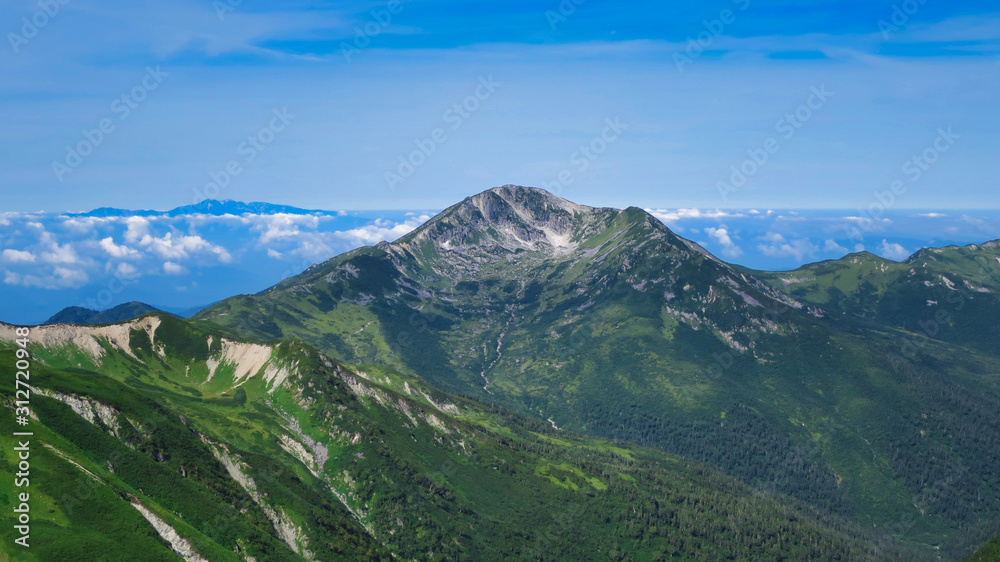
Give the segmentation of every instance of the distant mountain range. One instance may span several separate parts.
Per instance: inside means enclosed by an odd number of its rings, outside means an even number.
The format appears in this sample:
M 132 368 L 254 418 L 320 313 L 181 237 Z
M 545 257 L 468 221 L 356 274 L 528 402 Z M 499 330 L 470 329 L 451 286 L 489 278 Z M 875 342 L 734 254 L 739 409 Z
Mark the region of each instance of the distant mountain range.
M 130 210 L 106 207 L 99 208 L 85 213 L 65 213 L 71 217 L 118 217 L 141 216 L 180 216 L 196 214 L 203 214 L 217 216 L 229 214 L 233 215 L 252 214 L 279 214 L 277 213 L 304 215 L 316 214 L 325 215 L 336 215 L 337 211 L 308 210 L 289 206 L 258 202 L 244 202 L 229 200 L 214 200 L 208 199 L 195 204 L 178 207 L 168 211 L 142 210 Z
M 160 313 L 171 314 L 183 318 L 188 318 L 206 307 L 197 307 L 185 309 L 172 309 L 168 311 L 140 302 L 132 301 L 104 310 L 95 310 L 83 307 L 73 306 L 65 308 L 48 319 L 44 324 L 108 324 L 122 322 L 152 313 Z
M 585 207 L 531 187 L 503 186 L 466 198 L 395 242 L 361 248 L 325 261 L 260 293 L 226 298 L 187 320 L 156 312 L 102 326 L 50 325 L 32 329 L 35 427 L 50 446 L 32 453 L 52 510 L 36 515 L 52 540 L 31 554 L 41 560 L 65 557 L 55 545 L 107 549 L 108 557 L 199 560 L 400 559 L 505 559 L 959 560 L 1000 534 L 1000 352 L 993 344 L 1000 305 L 1000 256 L 997 243 L 926 250 L 899 264 L 863 252 L 785 272 L 758 271 L 727 264 L 641 210 Z M 15 328 L 0 324 L 0 360 L 13 362 L 19 343 Z M 58 486 L 79 481 L 98 491 L 79 502 Z M 115 540 L 120 529 L 136 529 L 133 541 Z M 15 459 L 7 455 L 0 464 L 13 471 Z M 8 545 L 13 525 L 0 527 Z
M 65 308 L 48 319 L 44 324 L 107 324 L 121 322 L 151 313 L 163 312 L 153 307 L 139 302 L 128 302 L 103 311 L 99 311 L 77 306 Z

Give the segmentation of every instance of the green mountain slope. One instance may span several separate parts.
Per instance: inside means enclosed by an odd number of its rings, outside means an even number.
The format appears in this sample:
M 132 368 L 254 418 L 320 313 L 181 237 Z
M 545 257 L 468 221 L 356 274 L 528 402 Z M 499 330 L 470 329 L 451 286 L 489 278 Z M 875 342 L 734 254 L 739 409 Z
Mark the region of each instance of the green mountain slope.
M 440 389 L 501 404 L 545 420 L 559 428 L 637 443 L 706 462 L 760 489 L 773 490 L 887 533 L 942 548 L 951 559 L 966 554 L 992 534 L 1000 520 L 1000 383 L 994 358 L 944 345 L 926 344 L 905 361 L 898 360 L 904 340 L 896 330 L 858 330 L 816 304 L 780 292 L 762 278 L 719 261 L 639 209 L 597 209 L 574 204 L 540 190 L 507 185 L 464 200 L 395 243 L 360 249 L 316 266 L 257 295 L 234 297 L 207 309 L 196 317 L 252 337 L 300 339 L 349 364 L 386 366 L 424 379 Z
M 889 326 L 909 331 L 921 339 L 930 338 L 974 348 L 985 353 L 996 354 L 1000 348 L 1000 324 L 996 320 L 1000 314 L 1000 241 L 962 247 L 924 248 L 902 262 L 890 261 L 866 252 L 852 254 L 840 259 L 811 264 L 790 272 L 752 272 L 797 299 L 820 307 L 830 314 L 857 321 L 866 326 Z M 915 344 L 907 349 L 908 354 L 915 354 Z
M 30 330 L 32 419 L 24 429 L 31 432 L 31 549 L 14 546 L 12 478 L 0 486 L 3 526 L 0 552 L 16 560 L 111 559 L 263 560 L 340 559 L 603 559 L 656 560 L 664 557 L 768 560 L 923 559 L 925 551 L 878 540 L 877 534 L 784 497 L 756 491 L 701 464 L 640 447 L 574 435 L 488 405 L 436 392 L 415 378 L 388 369 L 350 370 L 299 342 L 251 343 L 164 314 L 108 326 L 40 326 Z M 20 346 L 15 328 L 0 324 L 0 360 L 13 363 Z M 16 471 L 14 444 L 6 435 L 0 464 L 4 473 Z
M 966 562 L 995 562 L 1000 561 L 1000 536 L 998 536 L 973 554 L 973 555 L 966 559 Z

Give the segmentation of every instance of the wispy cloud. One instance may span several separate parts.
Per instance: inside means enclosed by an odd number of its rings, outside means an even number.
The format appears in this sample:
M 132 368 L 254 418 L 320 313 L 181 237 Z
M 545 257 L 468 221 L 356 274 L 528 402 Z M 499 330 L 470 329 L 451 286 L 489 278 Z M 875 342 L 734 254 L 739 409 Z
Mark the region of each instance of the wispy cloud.
M 887 239 L 883 239 L 878 251 L 881 256 L 890 259 L 899 261 L 909 257 L 910 253 L 901 245 L 897 243 L 890 243 Z
M 807 257 L 812 258 L 820 248 L 807 239 L 799 239 L 787 240 L 781 234 L 770 232 L 760 238 L 766 242 L 757 246 L 760 252 L 766 256 L 771 257 L 790 257 L 801 263 L 805 261 Z
M 373 224 L 358 228 L 336 233 L 337 236 L 355 243 L 370 245 L 382 241 L 390 241 L 405 235 L 412 231 L 431 218 L 427 215 L 423 215 L 409 219 L 402 223 L 392 223 L 388 221 L 376 220 Z
M 743 254 L 743 250 L 738 247 L 731 238 L 729 231 L 725 228 L 716 228 L 710 227 L 703 230 L 714 242 L 720 246 L 722 255 L 728 258 L 737 258 Z

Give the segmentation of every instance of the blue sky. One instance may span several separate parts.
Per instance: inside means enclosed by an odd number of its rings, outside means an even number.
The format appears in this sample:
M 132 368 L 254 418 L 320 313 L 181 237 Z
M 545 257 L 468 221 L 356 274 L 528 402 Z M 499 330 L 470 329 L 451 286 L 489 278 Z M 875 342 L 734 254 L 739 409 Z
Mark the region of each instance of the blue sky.
M 131 300 L 184 308 L 259 289 L 350 248 L 400 236 L 438 210 L 485 189 L 509 183 L 542 187 L 576 202 L 596 206 L 640 206 L 727 261 L 765 269 L 785 269 L 863 249 L 897 260 L 922 247 L 1000 239 L 1000 186 L 994 168 L 1000 142 L 1000 9 L 995 2 L 723 0 L 703 3 L 585 0 L 478 2 L 427 0 L 365 2 L 198 0 L 147 3 L 112 0 L 6 0 L 0 8 L 0 265 L 0 320 L 38 323 L 67 304 L 108 306 Z M 85 221 L 64 215 L 103 207 L 167 210 L 207 198 L 266 202 L 332 211 L 311 218 L 271 216 L 150 218 L 146 227 L 122 219 Z
M 48 15 L 38 1 L 8 0 L 0 10 L 0 124 L 0 186 L 6 211 L 82 211 L 102 206 L 169 209 L 209 196 L 328 209 L 433 209 L 493 186 L 509 183 L 542 186 L 584 204 L 662 208 L 867 209 L 898 180 L 906 183 L 888 205 L 896 209 L 997 208 L 998 180 L 993 168 L 1000 132 L 1000 10 L 993 2 L 805 2 L 746 0 L 697 3 L 583 0 L 484 2 L 417 0 L 399 3 L 205 0 L 158 3 L 70 0 Z

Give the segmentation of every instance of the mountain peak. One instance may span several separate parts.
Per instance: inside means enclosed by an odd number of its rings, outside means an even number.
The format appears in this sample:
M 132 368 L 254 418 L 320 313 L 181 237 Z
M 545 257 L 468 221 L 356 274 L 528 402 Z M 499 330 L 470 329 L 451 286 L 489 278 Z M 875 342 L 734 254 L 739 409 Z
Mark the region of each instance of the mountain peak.
M 601 217 L 619 211 L 612 209 L 600 209 L 577 204 L 538 188 L 510 185 L 503 185 L 467 198 L 446 210 L 400 242 L 407 243 L 431 242 L 441 250 L 467 251 L 473 248 L 540 251 L 547 253 L 567 253 L 576 248 L 576 242 L 588 226 Z
M 609 236 L 622 236 L 627 231 L 642 239 L 669 237 L 677 246 L 684 246 L 713 260 L 719 261 L 698 244 L 678 237 L 658 219 L 639 207 L 620 208 L 594 207 L 578 204 L 539 188 L 508 184 L 490 189 L 470 197 L 447 209 L 410 234 L 398 240 L 393 246 L 406 247 L 432 245 L 440 252 L 467 254 L 490 254 L 526 251 L 552 255 L 568 255 L 577 250 L 581 244 L 602 232 Z
M 471 197 L 467 199 L 476 202 L 492 197 L 497 197 L 525 214 L 544 214 L 547 209 L 561 209 L 572 213 L 593 211 L 595 208 L 577 204 L 553 194 L 545 189 L 508 184 L 503 186 L 493 188 Z

